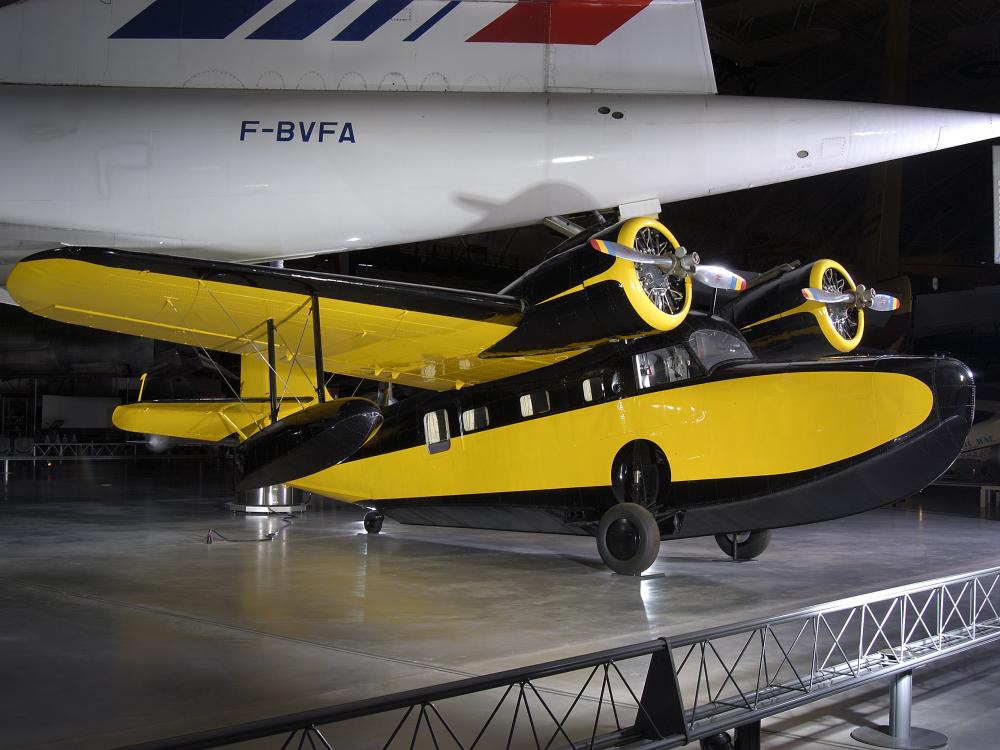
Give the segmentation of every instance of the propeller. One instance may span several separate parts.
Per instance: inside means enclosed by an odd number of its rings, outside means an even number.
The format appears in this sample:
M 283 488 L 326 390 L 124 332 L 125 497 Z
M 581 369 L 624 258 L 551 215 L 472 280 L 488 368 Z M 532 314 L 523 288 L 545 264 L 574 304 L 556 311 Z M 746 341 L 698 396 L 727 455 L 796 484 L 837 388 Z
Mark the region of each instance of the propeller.
M 698 253 L 688 253 L 684 247 L 680 247 L 674 252 L 661 255 L 654 255 L 637 251 L 620 243 L 599 239 L 592 239 L 589 244 L 597 251 L 619 258 L 641 264 L 653 264 L 659 267 L 663 272 L 681 279 L 692 277 L 705 285 L 715 289 L 741 291 L 745 289 L 747 284 L 744 278 L 720 266 L 701 265 Z
M 854 291 L 832 291 L 814 288 L 802 288 L 802 295 L 807 300 L 828 304 L 841 304 L 860 309 L 870 309 L 875 311 L 886 312 L 895 310 L 900 307 L 900 300 L 888 294 L 880 294 L 859 284 Z

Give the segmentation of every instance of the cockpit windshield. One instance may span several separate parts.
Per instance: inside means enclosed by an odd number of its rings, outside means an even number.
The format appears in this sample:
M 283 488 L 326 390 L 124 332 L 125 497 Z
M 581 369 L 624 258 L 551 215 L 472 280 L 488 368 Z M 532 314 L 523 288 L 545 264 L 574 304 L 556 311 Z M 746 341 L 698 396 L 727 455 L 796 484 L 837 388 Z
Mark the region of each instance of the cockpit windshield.
M 717 365 L 728 361 L 753 359 L 754 355 L 744 340 L 733 334 L 723 330 L 716 330 L 702 329 L 694 332 L 688 339 L 688 344 L 705 369 L 709 371 Z

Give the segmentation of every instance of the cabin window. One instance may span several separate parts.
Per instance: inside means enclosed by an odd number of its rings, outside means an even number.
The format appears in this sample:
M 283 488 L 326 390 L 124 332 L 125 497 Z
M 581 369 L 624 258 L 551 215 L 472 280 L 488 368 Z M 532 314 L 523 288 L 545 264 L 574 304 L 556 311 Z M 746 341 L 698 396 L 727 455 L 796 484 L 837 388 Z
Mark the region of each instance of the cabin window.
M 520 409 L 522 417 L 528 417 L 543 414 L 550 410 L 550 404 L 549 395 L 546 390 L 539 390 L 520 396 Z
M 678 345 L 639 354 L 635 356 L 635 364 L 637 385 L 641 389 L 682 381 L 693 376 L 691 356 L 685 347 Z
M 426 442 L 430 453 L 435 453 L 447 450 L 450 446 L 450 428 L 447 410 L 442 409 L 427 413 L 424 417 L 424 429 Z
M 622 379 L 621 375 L 618 371 L 614 371 L 611 377 L 611 392 L 617 396 L 621 394 L 623 390 Z
M 729 332 L 721 330 L 700 330 L 693 333 L 687 341 L 707 372 L 722 362 L 753 359 L 754 355 L 743 339 Z
M 487 407 L 483 406 L 473 408 L 463 411 L 461 415 L 462 426 L 464 432 L 471 432 L 483 429 L 489 426 L 489 412 Z
M 605 392 L 603 379 L 599 376 L 596 376 L 585 379 L 582 384 L 583 397 L 585 402 L 591 402 L 601 400 L 605 397 Z

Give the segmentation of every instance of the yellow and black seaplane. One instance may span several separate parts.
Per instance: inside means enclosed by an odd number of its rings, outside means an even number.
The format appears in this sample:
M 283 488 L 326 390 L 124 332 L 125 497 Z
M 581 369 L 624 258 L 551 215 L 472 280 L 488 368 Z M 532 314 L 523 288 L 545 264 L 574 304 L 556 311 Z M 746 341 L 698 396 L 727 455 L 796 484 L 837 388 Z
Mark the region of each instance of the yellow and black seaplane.
M 733 559 L 755 558 L 767 547 L 771 529 L 846 516 L 898 500 L 928 485 L 954 461 L 970 428 L 975 390 L 969 368 L 950 358 L 886 355 L 850 356 L 863 336 L 866 309 L 892 310 L 898 301 L 860 286 L 833 260 L 780 268 L 746 280 L 722 268 L 705 266 L 654 219 L 633 219 L 568 240 L 551 256 L 498 294 L 93 248 L 61 248 L 36 254 L 15 266 L 7 289 L 26 310 L 55 320 L 241 355 L 240 389 L 230 400 L 178 402 L 144 401 L 117 408 L 113 421 L 122 430 L 194 440 L 237 440 L 240 490 L 282 483 L 366 508 L 365 529 L 378 534 L 385 514 L 404 523 L 595 535 L 604 562 L 618 573 L 639 574 L 655 561 L 661 540 L 712 535 Z M 332 397 L 327 387 L 328 372 L 408 387 L 414 393 L 396 402 Z M 692 304 L 697 292 L 712 304 Z

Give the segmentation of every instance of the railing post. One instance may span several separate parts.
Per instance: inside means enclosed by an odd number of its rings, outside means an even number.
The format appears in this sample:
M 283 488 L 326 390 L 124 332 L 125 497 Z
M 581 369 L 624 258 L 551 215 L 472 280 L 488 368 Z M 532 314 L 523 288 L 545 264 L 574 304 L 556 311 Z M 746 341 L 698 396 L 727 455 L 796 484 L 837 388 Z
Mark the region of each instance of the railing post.
M 890 693 L 889 732 L 894 739 L 908 741 L 911 736 L 912 694 L 912 671 L 899 672 L 893 677 L 892 688 Z
M 890 699 L 889 724 L 876 727 L 862 727 L 855 729 L 850 736 L 860 742 L 877 747 L 892 748 L 899 750 L 929 750 L 945 747 L 949 741 L 945 735 L 931 730 L 912 727 L 912 669 L 896 673 L 893 677 Z
M 735 750 L 760 750 L 761 746 L 761 723 L 759 720 L 742 726 L 736 727 L 734 735 L 734 742 Z
M 664 649 L 654 653 L 651 658 L 639 705 L 636 726 L 643 738 L 653 740 L 675 735 L 688 737 L 681 694 L 670 644 L 666 642 Z

